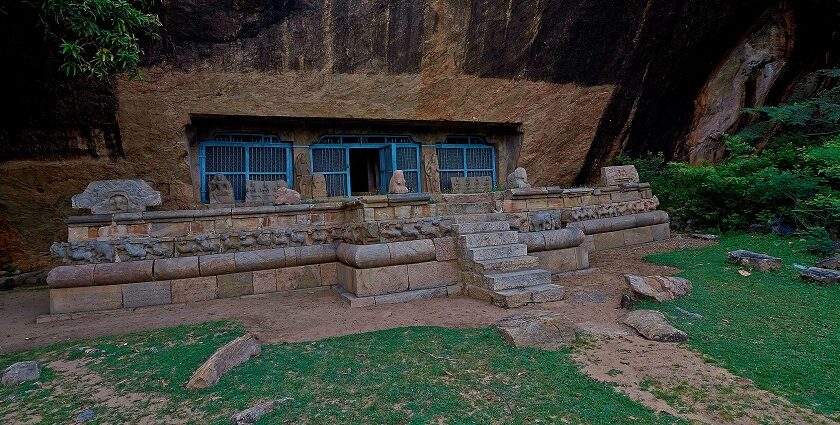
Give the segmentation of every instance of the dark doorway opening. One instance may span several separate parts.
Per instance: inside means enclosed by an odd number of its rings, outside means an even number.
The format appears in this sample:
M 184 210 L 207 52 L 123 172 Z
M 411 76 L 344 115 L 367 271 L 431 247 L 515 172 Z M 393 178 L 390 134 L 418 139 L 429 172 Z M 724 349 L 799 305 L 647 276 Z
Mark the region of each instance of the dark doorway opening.
M 351 195 L 375 194 L 380 192 L 379 175 L 380 164 L 379 163 L 379 150 L 374 148 L 355 148 L 349 150 L 350 177 Z

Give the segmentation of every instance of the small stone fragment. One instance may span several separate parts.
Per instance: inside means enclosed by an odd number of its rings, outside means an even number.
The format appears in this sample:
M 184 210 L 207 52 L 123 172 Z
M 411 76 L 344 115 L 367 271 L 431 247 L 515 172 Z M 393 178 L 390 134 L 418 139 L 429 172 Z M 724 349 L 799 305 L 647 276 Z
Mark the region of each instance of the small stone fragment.
M 232 341 L 219 349 L 201 366 L 196 370 L 186 385 L 187 390 L 193 390 L 210 387 L 216 384 L 223 374 L 260 353 L 261 347 L 256 338 L 250 335 L 245 335 Z
M 275 194 L 274 203 L 276 205 L 296 205 L 301 203 L 302 199 L 301 194 L 294 190 L 287 187 L 281 185 L 278 189 Z
M 248 425 L 253 424 L 261 417 L 273 411 L 280 406 L 286 404 L 293 399 L 289 398 L 278 399 L 261 403 L 256 405 L 231 416 L 230 421 L 232 425 Z
M 77 416 L 75 420 L 76 423 L 82 423 L 92 419 L 96 416 L 96 412 L 94 410 L 90 409 L 86 409 L 81 412 Z
M 781 267 L 781 259 L 764 254 L 743 250 L 736 250 L 728 253 L 728 260 L 731 262 L 754 268 L 760 271 L 767 271 Z
M 570 344 L 575 341 L 576 337 L 573 324 L 557 313 L 539 310 L 533 310 L 506 317 L 496 322 L 495 326 L 503 336 L 507 344 L 519 348 L 538 348 L 548 350 L 557 350 Z
M 15 385 L 24 382 L 38 380 L 40 376 L 40 367 L 38 363 L 34 361 L 23 361 L 12 364 L 4 370 L 0 383 L 3 385 Z
M 625 309 L 631 309 L 637 305 L 639 301 L 631 295 L 629 294 L 623 294 L 621 299 L 620 306 Z
M 690 236 L 697 239 L 708 240 L 715 240 L 719 239 L 719 235 L 709 234 L 698 233 L 694 233 Z
M 659 302 L 667 301 L 682 297 L 690 294 L 692 287 L 691 282 L 687 279 L 676 277 L 652 276 L 645 277 L 629 274 L 624 275 L 624 276 L 634 293 L 646 298 L 654 299 Z
M 840 271 L 830 269 L 814 267 L 810 267 L 800 273 L 800 278 L 813 281 L 823 285 L 836 284 L 840 281 Z
M 840 255 L 837 256 L 829 257 L 821 260 L 817 262 L 815 266 L 818 268 L 840 270 Z
M 518 167 L 511 173 L 507 176 L 506 183 L 506 189 L 515 189 L 530 188 L 531 186 L 528 181 L 527 171 L 523 167 Z
M 676 307 L 676 310 L 682 314 L 683 316 L 688 317 L 695 320 L 702 320 L 705 318 L 700 314 L 696 313 L 683 309 L 679 307 Z
M 635 329 L 643 337 L 650 340 L 662 342 L 682 342 L 687 340 L 687 334 L 669 324 L 662 313 L 654 310 L 637 310 L 629 313 L 623 318 L 623 323 Z

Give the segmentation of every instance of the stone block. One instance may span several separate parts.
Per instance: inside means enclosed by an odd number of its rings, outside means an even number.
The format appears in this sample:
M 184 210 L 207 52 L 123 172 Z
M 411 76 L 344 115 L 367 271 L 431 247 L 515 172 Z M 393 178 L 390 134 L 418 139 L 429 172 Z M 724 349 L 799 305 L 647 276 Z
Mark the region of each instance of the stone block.
M 336 261 L 331 263 L 320 264 L 320 268 L 321 284 L 323 286 L 334 285 L 338 285 L 337 266 Z
M 367 297 L 357 297 L 340 286 L 336 286 L 335 289 L 338 294 L 344 302 L 345 301 L 351 308 L 355 308 L 371 306 L 375 304 L 374 297 L 371 296 Z
M 201 276 L 213 276 L 232 273 L 236 271 L 235 257 L 233 253 L 226 253 L 224 254 L 219 254 L 203 255 L 199 257 L 199 267 Z
M 663 223 L 657 224 L 651 226 L 652 230 L 653 240 L 658 241 L 670 239 L 670 223 Z
M 123 305 L 126 308 L 172 304 L 171 281 L 157 281 L 155 282 L 146 282 L 126 284 L 122 285 Z
M 530 254 L 539 258 L 541 268 L 548 270 L 554 273 L 558 273 L 582 269 L 578 256 L 580 250 L 579 248 L 567 248 L 563 249 L 545 251 Z
M 341 243 L 337 250 L 337 257 L 343 263 L 358 268 L 368 268 L 385 266 L 391 264 L 390 250 L 388 244 L 356 245 Z
M 460 284 L 455 284 L 446 287 L 447 293 L 447 295 L 451 297 L 461 295 L 464 291 L 464 285 Z
M 448 261 L 457 259 L 456 237 L 444 237 L 442 238 L 435 238 L 433 241 L 435 248 L 435 257 L 437 261 Z
M 629 246 L 641 244 L 650 242 L 654 240 L 652 226 L 644 226 L 646 227 L 641 227 L 623 230 L 625 237 L 625 246 Z
M 297 247 L 296 260 L 296 266 L 333 262 L 337 260 L 337 244 L 320 244 L 318 245 L 314 245 Z
M 377 221 L 387 220 L 391 220 L 395 219 L 395 214 L 394 207 L 379 207 L 374 209 L 374 220 Z
M 382 295 L 378 295 L 374 296 L 375 304 L 390 304 L 414 301 L 418 300 L 429 299 L 437 297 L 445 297 L 448 295 L 446 287 L 437 288 L 414 290 Z
M 285 262 L 286 262 L 285 267 L 293 267 L 298 265 L 297 260 L 298 247 L 288 247 L 284 248 Z
M 199 257 L 195 256 L 187 256 L 189 257 L 166 258 L 154 260 L 153 272 L 155 280 L 169 280 L 196 277 L 200 275 L 199 268 Z
M 390 256 L 390 265 L 417 263 L 422 262 L 435 260 L 436 256 L 434 242 L 430 239 L 422 239 L 418 240 L 386 243 Z
M 118 285 L 106 285 L 104 286 L 95 286 L 71 288 L 66 288 L 50 289 L 50 313 L 53 314 L 121 309 L 122 305 L 122 288 Z
M 560 229 L 541 232 L 545 238 L 545 249 L 551 250 L 568 248 L 580 246 L 584 242 L 585 236 L 582 230 L 575 228 L 563 228 L 565 229 Z
M 624 246 L 625 242 L 625 236 L 623 230 L 594 234 L 594 244 L 596 250 L 601 250 L 615 248 Z
M 622 166 L 616 166 L 602 167 L 601 177 L 603 186 L 616 186 L 628 183 L 639 183 L 639 175 L 634 165 L 624 165 Z
M 426 262 L 413 264 L 408 264 L 407 269 L 409 286 L 409 290 L 426 289 L 451 285 L 456 283 L 458 279 L 459 268 L 456 261 L 439 262 L 437 261 Z
M 149 225 L 149 234 L 153 237 L 166 237 L 185 236 L 190 234 L 191 227 L 190 222 L 161 222 L 163 223 L 154 222 Z
M 235 266 L 237 272 L 241 272 L 281 268 L 286 266 L 285 253 L 285 248 L 278 248 L 274 249 L 261 249 L 253 251 L 238 252 L 234 254 Z
M 402 206 L 394 206 L 394 219 L 406 219 L 411 218 L 412 212 L 412 207 L 407 205 Z
M 540 199 L 537 198 L 533 199 L 526 199 L 526 207 L 528 211 L 537 211 L 544 210 L 548 209 L 548 201 L 544 198 Z
M 61 288 L 83 286 L 89 286 L 93 284 L 94 271 L 95 265 L 91 264 L 77 265 L 59 266 L 54 268 L 48 273 L 47 282 L 50 288 Z
M 253 286 L 255 294 L 277 292 L 277 274 L 276 270 L 271 269 L 269 270 L 261 270 L 253 272 Z
M 217 298 L 217 278 L 214 276 L 200 277 L 173 280 L 171 288 L 172 303 L 180 303 L 211 300 Z
M 352 276 L 345 277 L 345 288 L 356 296 L 360 297 L 385 294 L 399 292 L 408 290 L 409 285 L 408 280 L 408 272 L 407 265 L 398 265 L 364 269 L 349 267 L 347 272 Z
M 217 286 L 218 284 L 217 294 L 218 298 L 226 298 L 239 297 L 245 295 L 251 295 L 254 293 L 253 280 L 253 272 L 244 272 L 240 273 L 226 274 L 217 276 Z
M 315 288 L 321 285 L 320 265 L 307 265 L 303 266 L 289 267 L 281 269 L 277 269 L 277 290 L 281 291 L 297 289 Z
M 160 205 L 162 201 L 160 192 L 156 191 L 143 180 L 139 179 L 128 179 L 124 180 L 103 180 L 90 182 L 83 193 L 72 196 L 71 203 L 73 208 L 89 208 L 92 214 L 102 214 L 145 211 L 146 207 Z
M 93 285 L 111 285 L 129 283 L 153 281 L 153 260 L 141 260 L 139 261 L 128 261 L 113 263 L 104 263 L 96 264 L 94 270 Z

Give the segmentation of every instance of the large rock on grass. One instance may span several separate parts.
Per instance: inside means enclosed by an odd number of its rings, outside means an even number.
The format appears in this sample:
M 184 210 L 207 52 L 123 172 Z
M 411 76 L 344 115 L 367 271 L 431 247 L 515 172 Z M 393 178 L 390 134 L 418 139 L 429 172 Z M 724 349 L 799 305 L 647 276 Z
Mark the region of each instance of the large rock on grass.
M 38 363 L 34 361 L 24 361 L 15 363 L 4 370 L 0 383 L 3 385 L 14 385 L 25 382 L 39 379 L 40 375 L 40 367 Z
M 628 313 L 623 319 L 623 323 L 633 328 L 646 339 L 662 342 L 682 342 L 687 340 L 687 334 L 669 324 L 662 313 L 654 310 L 637 310 Z
M 283 398 L 280 399 L 263 402 L 233 415 L 230 419 L 230 423 L 233 425 L 248 425 L 253 424 L 261 417 L 275 410 L 280 406 L 288 403 L 292 398 Z
M 625 274 L 624 276 L 634 293 L 644 298 L 648 298 L 661 302 L 683 297 L 691 293 L 692 284 L 689 280 L 678 277 L 652 276 L 641 276 L 630 274 Z
M 549 350 L 557 350 L 574 342 L 576 337 L 573 324 L 557 313 L 539 310 L 533 310 L 506 317 L 496 322 L 495 326 L 503 336 L 507 344 L 520 348 L 537 348 Z
M 818 268 L 829 269 L 840 270 L 840 255 L 837 256 L 829 257 L 821 260 L 817 262 L 815 266 Z
M 728 261 L 756 269 L 760 271 L 768 271 L 773 269 L 777 269 L 781 267 L 781 259 L 779 258 L 770 256 L 766 254 L 753 252 L 745 250 L 737 250 L 728 253 Z
M 800 277 L 803 279 L 809 280 L 823 285 L 836 284 L 840 281 L 840 271 L 825 268 L 811 267 L 804 270 L 800 273 Z
M 200 367 L 196 370 L 186 385 L 187 390 L 193 390 L 210 387 L 216 384 L 223 375 L 233 368 L 247 361 L 250 357 L 258 355 L 262 349 L 256 338 L 250 335 L 245 335 L 232 341 L 219 349 Z

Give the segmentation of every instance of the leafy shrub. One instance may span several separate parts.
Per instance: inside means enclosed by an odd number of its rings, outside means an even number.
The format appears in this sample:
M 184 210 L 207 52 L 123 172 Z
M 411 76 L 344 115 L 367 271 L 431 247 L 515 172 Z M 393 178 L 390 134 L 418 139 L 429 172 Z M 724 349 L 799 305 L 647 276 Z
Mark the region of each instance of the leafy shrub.
M 666 162 L 662 154 L 650 154 L 636 159 L 622 154 L 615 159 L 617 163 L 635 165 L 642 180 L 651 182 L 662 205 L 671 215 L 675 226 L 696 229 L 741 230 L 756 224 L 767 227 L 788 223 L 800 228 L 819 228 L 836 237 L 840 224 L 840 83 L 840 69 L 817 72 L 813 78 L 820 78 L 824 89 L 794 103 L 748 110 L 749 114 L 759 114 L 750 125 L 738 134 L 725 136 L 726 157 L 716 165 L 691 165 L 679 162 Z
M 826 229 L 819 227 L 811 227 L 802 232 L 806 242 L 806 249 L 810 252 L 820 255 L 825 256 L 831 255 L 835 250 L 835 245 Z

